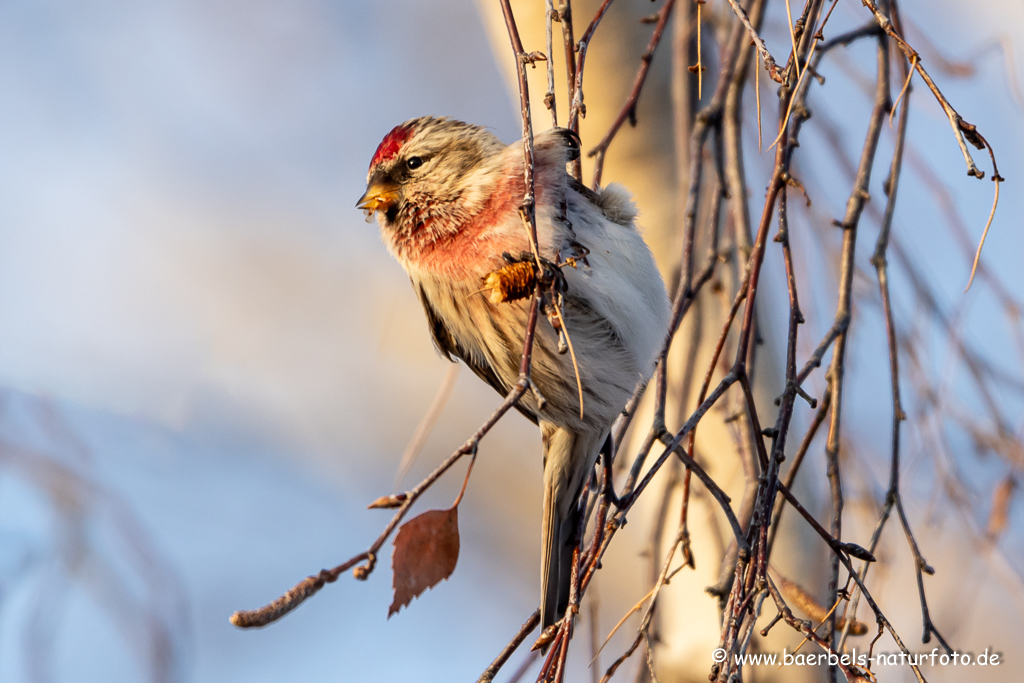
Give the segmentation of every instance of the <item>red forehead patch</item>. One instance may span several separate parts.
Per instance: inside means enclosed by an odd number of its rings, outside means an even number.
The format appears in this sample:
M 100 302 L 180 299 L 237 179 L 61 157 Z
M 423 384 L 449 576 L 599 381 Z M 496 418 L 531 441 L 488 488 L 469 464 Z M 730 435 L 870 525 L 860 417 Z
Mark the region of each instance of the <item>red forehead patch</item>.
M 400 125 L 394 128 L 387 134 L 379 145 L 370 163 L 370 169 L 372 169 L 380 163 L 395 157 L 404 143 L 412 135 L 412 128 Z

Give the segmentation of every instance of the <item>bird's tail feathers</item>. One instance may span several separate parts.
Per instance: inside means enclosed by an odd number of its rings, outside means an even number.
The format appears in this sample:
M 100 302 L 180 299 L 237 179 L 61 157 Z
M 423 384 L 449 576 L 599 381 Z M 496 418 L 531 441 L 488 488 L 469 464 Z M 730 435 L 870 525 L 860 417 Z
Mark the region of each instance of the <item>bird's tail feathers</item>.
M 578 505 L 580 496 L 594 466 L 604 435 L 596 439 L 593 435 L 577 433 L 543 422 L 542 429 L 545 447 L 544 488 L 542 522 L 541 595 L 541 630 L 562 619 L 569 602 L 574 541 L 582 513 Z

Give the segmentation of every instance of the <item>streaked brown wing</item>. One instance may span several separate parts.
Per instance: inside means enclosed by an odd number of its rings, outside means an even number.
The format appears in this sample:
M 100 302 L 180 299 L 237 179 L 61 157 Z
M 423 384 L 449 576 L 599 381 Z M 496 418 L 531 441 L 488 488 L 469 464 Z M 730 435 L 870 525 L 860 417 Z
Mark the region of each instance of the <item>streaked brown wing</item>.
M 502 396 L 507 396 L 510 390 L 500 379 L 492 367 L 488 364 L 479 362 L 469 353 L 463 347 L 445 324 L 432 305 L 422 287 L 413 283 L 426 316 L 431 337 L 438 352 L 450 361 L 455 362 L 456 358 L 461 360 L 478 376 Z M 517 410 L 534 423 L 538 422 L 538 417 L 520 403 L 516 405 Z

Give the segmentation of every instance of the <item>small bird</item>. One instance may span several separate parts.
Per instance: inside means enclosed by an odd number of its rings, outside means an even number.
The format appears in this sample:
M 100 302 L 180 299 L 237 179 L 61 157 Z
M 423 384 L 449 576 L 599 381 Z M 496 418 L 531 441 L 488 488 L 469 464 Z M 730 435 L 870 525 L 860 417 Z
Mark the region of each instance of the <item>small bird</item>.
M 525 392 L 516 407 L 541 429 L 544 451 L 541 589 L 542 629 L 561 620 L 568 605 L 573 552 L 581 517 L 580 500 L 612 425 L 636 387 L 649 380 L 667 331 L 670 301 L 650 251 L 633 222 L 638 213 L 627 190 L 614 184 L 599 190 L 588 189 L 566 172 L 566 164 L 580 155 L 579 139 L 567 129 L 554 128 L 534 136 L 536 228 L 541 265 L 532 267 L 542 282 L 552 282 L 543 303 L 548 319 L 538 318 L 530 375 L 537 390 Z M 519 209 L 525 192 L 523 144 L 506 145 L 483 127 L 441 117 L 420 117 L 393 128 L 383 139 L 370 162 L 366 191 L 356 204 L 370 216 L 376 213 L 385 245 L 406 271 L 422 305 L 436 349 L 449 360 L 460 359 L 501 395 L 508 395 L 518 380 L 533 286 L 519 298 L 487 295 L 488 278 L 514 264 L 536 263 Z

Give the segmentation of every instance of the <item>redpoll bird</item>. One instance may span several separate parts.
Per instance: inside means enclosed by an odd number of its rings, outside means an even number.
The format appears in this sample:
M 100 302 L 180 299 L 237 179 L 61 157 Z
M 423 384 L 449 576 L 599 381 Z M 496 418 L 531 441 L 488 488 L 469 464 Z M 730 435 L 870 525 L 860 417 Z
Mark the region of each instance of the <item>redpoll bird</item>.
M 535 136 L 536 224 L 540 255 L 546 265 L 540 278 L 558 281 L 548 288 L 548 320 L 538 319 L 530 374 L 538 391 L 527 391 L 516 407 L 540 427 L 544 448 L 541 596 L 542 628 L 562 618 L 569 600 L 572 555 L 581 513 L 579 502 L 612 424 L 637 385 L 649 379 L 668 326 L 669 304 L 664 285 L 650 252 L 633 223 L 637 212 L 627 191 L 613 184 L 597 192 L 587 188 L 566 173 L 566 163 L 579 155 L 579 140 L 566 129 L 551 129 Z M 356 206 L 377 217 L 385 245 L 407 272 L 423 307 L 434 343 L 443 356 L 459 358 L 504 397 L 517 383 L 531 298 L 506 301 L 487 294 L 488 276 L 517 260 L 531 264 L 529 237 L 518 210 L 524 198 L 524 157 L 521 143 L 506 146 L 484 128 L 446 118 L 424 117 L 408 121 L 387 134 L 373 155 L 368 174 L 368 188 Z M 566 259 L 575 265 L 557 266 Z

